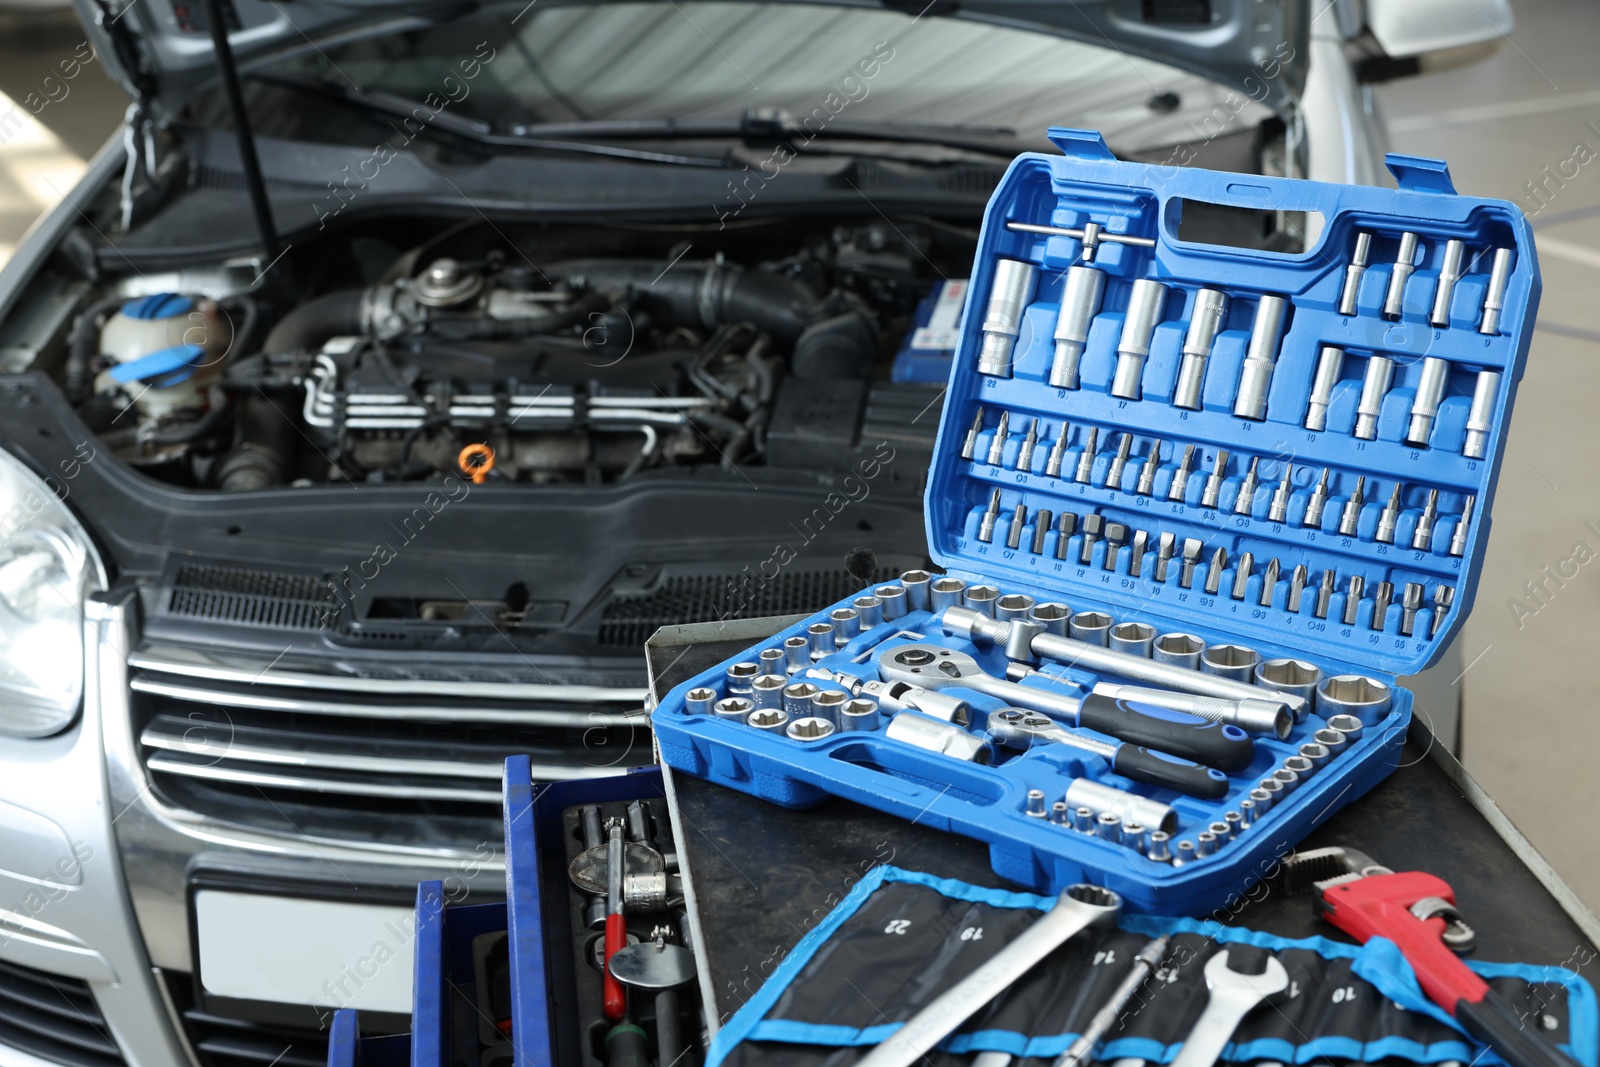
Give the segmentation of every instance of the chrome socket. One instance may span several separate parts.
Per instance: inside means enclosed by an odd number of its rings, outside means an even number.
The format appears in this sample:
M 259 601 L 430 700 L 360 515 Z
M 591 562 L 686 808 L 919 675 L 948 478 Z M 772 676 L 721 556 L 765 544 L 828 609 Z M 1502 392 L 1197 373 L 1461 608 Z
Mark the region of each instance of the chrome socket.
M 1106 275 L 1095 268 L 1076 266 L 1068 269 L 1064 283 L 1059 312 L 1054 331 L 1054 353 L 1049 376 L 1049 385 L 1059 388 L 1076 389 L 1080 386 L 1079 371 L 1081 359 L 1094 318 L 1100 312 Z
M 1319 770 L 1330 761 L 1332 754 L 1328 747 L 1318 741 L 1313 741 L 1302 744 L 1298 751 L 1299 756 L 1307 760 L 1311 766 L 1309 773 L 1314 773 Z
M 1375 679 L 1351 674 L 1331 677 L 1324 680 L 1317 689 L 1317 711 L 1323 718 L 1331 720 L 1333 716 L 1352 716 L 1364 726 L 1376 723 L 1386 714 L 1392 704 L 1392 692 L 1389 686 Z
M 713 709 L 717 718 L 743 723 L 751 712 L 756 710 L 754 703 L 750 698 L 742 696 L 730 696 L 717 701 Z
M 996 262 L 993 281 L 982 327 L 982 339 L 977 368 L 980 374 L 1004 378 L 1012 377 L 1012 350 L 1019 332 L 1023 314 L 1034 293 L 1037 270 L 1032 263 L 1000 257 Z
M 1462 452 L 1466 458 L 1485 458 L 1490 434 L 1493 428 L 1493 415 L 1501 381 L 1501 372 L 1484 369 L 1478 373 L 1465 428 L 1466 432 Z
M 761 708 L 751 712 L 747 718 L 746 723 L 754 729 L 771 732 L 778 732 L 785 731 L 790 720 L 788 715 L 782 708 Z
M 861 633 L 861 622 L 859 613 L 855 608 L 836 608 L 830 612 L 829 617 L 834 633 L 833 640 L 836 648 L 842 648 Z
M 1070 828 L 1071 822 L 1070 812 L 1067 804 L 1063 801 L 1055 801 L 1050 808 L 1049 820 L 1054 824 Z
M 1286 298 L 1266 293 L 1259 299 L 1236 394 L 1233 412 L 1235 416 L 1256 421 L 1265 420 L 1271 381 L 1290 304 Z
M 1098 814 L 1096 818 L 1096 829 L 1099 837 L 1114 844 L 1120 844 L 1122 840 L 1122 820 L 1115 812 L 1105 811 Z
M 1343 731 L 1330 727 L 1326 727 L 1315 732 L 1313 736 L 1314 742 L 1323 747 L 1328 754 L 1328 759 L 1333 759 L 1346 748 L 1349 742 L 1347 736 Z
M 852 602 L 852 606 L 858 614 L 860 631 L 865 631 L 881 625 L 884 620 L 882 602 L 877 596 L 868 594 L 855 598 Z
M 1149 834 L 1148 845 L 1145 856 L 1152 861 L 1159 863 L 1170 863 L 1173 859 L 1170 844 L 1170 833 L 1158 830 Z
M 904 711 L 892 717 L 884 731 L 886 737 L 962 761 L 985 764 L 989 761 L 989 746 L 984 739 L 958 726 L 914 712 Z
M 931 606 L 930 587 L 933 576 L 928 572 L 920 570 L 910 570 L 900 576 L 899 583 L 905 592 L 905 603 L 908 611 L 929 611 Z
M 1334 389 L 1340 379 L 1345 354 L 1343 349 L 1333 346 L 1323 346 L 1320 351 L 1312 383 L 1304 426 L 1307 430 L 1322 431 L 1326 429 L 1327 412 Z
M 777 709 L 783 706 L 783 693 L 788 684 L 787 676 L 782 674 L 767 674 L 756 677 L 751 683 L 752 701 L 757 709 Z
M 1484 300 L 1482 316 L 1478 331 L 1482 335 L 1497 335 L 1500 331 L 1500 318 L 1503 310 L 1515 254 L 1508 248 L 1498 248 L 1495 253 Z
M 1194 843 L 1195 855 L 1203 858 L 1214 854 L 1217 849 L 1217 839 L 1215 834 L 1209 830 L 1199 832 Z
M 1181 633 L 1169 633 L 1158 636 L 1152 644 L 1152 658 L 1157 662 L 1164 663 L 1192 670 L 1200 670 L 1201 655 L 1205 647 L 1204 641 L 1196 635 Z
M 816 718 L 823 719 L 837 726 L 839 726 L 841 710 L 851 697 L 842 690 L 821 690 L 812 695 L 810 716 Z
M 818 718 L 803 718 L 790 721 L 785 729 L 786 736 L 793 740 L 804 742 L 813 742 L 825 739 L 836 733 L 834 724 L 826 720 Z
M 716 690 L 706 687 L 697 687 L 689 690 L 685 696 L 685 709 L 688 714 L 701 715 L 710 715 L 714 713 L 714 706 L 718 698 Z
M 781 674 L 785 673 L 786 667 L 786 655 L 782 649 L 773 647 L 762 650 L 758 655 L 757 659 L 760 666 L 762 675 Z
M 1419 242 L 1417 234 L 1410 231 L 1402 233 L 1396 261 L 1391 270 L 1382 311 L 1383 317 L 1396 321 L 1402 317 L 1406 284 L 1415 270 L 1415 260 Z
M 1328 728 L 1342 732 L 1351 744 L 1357 743 L 1364 732 L 1364 724 L 1357 716 L 1348 714 L 1338 714 L 1327 718 Z
M 1191 410 L 1200 410 L 1203 405 L 1203 385 L 1208 359 L 1216 337 L 1225 323 L 1229 305 L 1229 297 L 1217 290 L 1202 288 L 1197 291 L 1183 346 L 1173 401 L 1174 406 Z
M 1287 796 L 1287 791 L 1283 783 L 1274 776 L 1262 780 L 1257 789 L 1266 793 L 1268 798 L 1268 806 L 1273 807 Z M 1256 791 L 1252 791 L 1253 798 Z
M 963 603 L 965 607 L 978 611 L 992 618 L 995 616 L 995 606 L 1001 592 L 993 585 L 970 585 L 963 591 Z
M 1111 390 L 1112 395 L 1119 398 L 1137 400 L 1142 398 L 1142 376 L 1155 329 L 1159 322 L 1168 291 L 1168 286 L 1150 279 L 1138 279 L 1133 284 L 1117 350 L 1117 358 Z
M 1097 611 L 1081 611 L 1072 615 L 1068 621 L 1069 637 L 1104 647 L 1109 647 L 1109 634 L 1114 622 L 1108 614 Z
M 1242 813 L 1238 811 L 1230 811 L 1225 813 L 1223 823 L 1227 830 L 1226 840 L 1235 840 L 1244 827 L 1244 821 Z
M 1250 791 L 1247 799 L 1254 805 L 1257 819 L 1266 814 L 1270 809 L 1275 801 L 1278 790 L 1268 790 L 1264 787 L 1258 786 Z
M 881 726 L 882 718 L 878 705 L 872 700 L 856 698 L 848 701 L 839 708 L 839 727 L 842 732 L 869 732 L 878 730 Z
M 1299 780 L 1303 782 L 1311 777 L 1318 767 L 1308 757 L 1297 754 L 1284 759 L 1283 768 L 1297 775 Z
M 1136 821 L 1126 820 L 1120 826 L 1120 835 L 1121 843 L 1126 847 L 1142 854 L 1147 850 L 1149 833 L 1146 828 Z
M 818 687 L 808 682 L 796 682 L 785 688 L 782 695 L 783 708 L 793 721 L 812 716 L 812 699 L 819 691 Z
M 1026 792 L 1024 812 L 1027 816 L 1042 819 L 1047 816 L 1045 793 L 1038 789 L 1031 789 Z
M 1247 796 L 1238 802 L 1238 813 L 1240 820 L 1236 829 L 1236 834 L 1249 829 L 1260 816 L 1254 800 Z
M 1095 834 L 1095 812 L 1089 806 L 1079 806 L 1072 810 L 1072 828 L 1080 833 Z
M 1455 288 L 1461 277 L 1465 253 L 1465 243 L 1458 239 L 1447 240 L 1444 251 L 1430 316 L 1430 324 L 1436 327 L 1449 327 L 1451 304 Z
M 1023 594 L 1013 594 L 1002 594 L 994 603 L 994 614 L 997 619 L 1008 622 L 1019 619 L 1027 619 L 1036 603 L 1033 597 Z
M 1033 605 L 1028 615 L 1030 621 L 1040 624 L 1045 632 L 1058 636 L 1068 636 L 1068 622 L 1072 613 L 1068 605 L 1056 601 Z
M 1235 644 L 1216 644 L 1205 647 L 1200 656 L 1200 667 L 1203 672 L 1242 682 L 1251 682 L 1260 659 L 1259 653 L 1247 647 Z
M 1155 627 L 1143 622 L 1127 622 L 1113 625 L 1109 632 L 1109 647 L 1117 651 L 1147 658 L 1151 657 L 1152 648 L 1157 635 Z
M 1273 772 L 1272 778 L 1279 783 L 1282 789 L 1282 794 L 1286 795 L 1294 791 L 1300 783 L 1301 779 L 1298 772 L 1285 768 L 1279 768 Z
M 1178 867 L 1194 862 L 1197 857 L 1197 849 L 1195 841 L 1183 840 L 1177 844 L 1175 853 L 1171 862 L 1173 866 Z
M 936 613 L 952 606 L 961 606 L 963 595 L 967 587 L 965 581 L 952 577 L 942 576 L 933 579 L 929 586 L 930 598 L 930 610 Z
M 730 696 L 748 696 L 751 692 L 751 682 L 763 672 L 760 665 L 754 662 L 739 662 L 729 666 L 725 672 L 727 691 Z
M 1314 699 L 1316 688 L 1322 677 L 1321 669 L 1306 661 L 1292 658 L 1278 658 L 1263 661 L 1255 667 L 1254 678 L 1255 684 L 1265 689 L 1292 694 L 1302 698 L 1306 702 L 1297 721 L 1302 721 L 1305 713 Z
M 1211 833 L 1215 839 L 1219 848 L 1231 839 L 1231 827 L 1224 821 L 1217 821 L 1210 824 L 1207 828 L 1207 832 Z
M 1411 410 L 1405 443 L 1423 446 L 1428 445 L 1447 383 L 1450 367 L 1446 360 L 1436 357 L 1425 357 L 1423 362 Z
M 1368 359 L 1357 409 L 1357 416 L 1354 428 L 1354 437 L 1365 440 L 1376 440 L 1379 419 L 1381 414 L 1383 400 L 1393 381 L 1394 361 L 1386 356 L 1373 355 Z
M 890 584 L 877 587 L 873 591 L 873 595 L 879 600 L 881 608 L 881 616 L 884 621 L 896 621 L 907 613 L 907 597 L 905 589 L 899 585 Z
M 806 635 L 810 645 L 809 658 L 814 662 L 832 654 L 836 649 L 834 642 L 834 626 L 828 622 L 818 622 L 807 626 Z

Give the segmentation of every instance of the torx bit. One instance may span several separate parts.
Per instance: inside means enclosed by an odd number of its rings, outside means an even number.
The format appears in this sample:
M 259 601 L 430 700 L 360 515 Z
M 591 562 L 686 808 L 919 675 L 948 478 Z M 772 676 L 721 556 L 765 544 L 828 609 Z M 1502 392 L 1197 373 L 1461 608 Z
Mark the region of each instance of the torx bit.
M 1352 575 L 1348 582 L 1343 617 L 1343 623 L 1347 626 L 1354 626 L 1357 620 L 1360 603 L 1363 597 L 1364 589 L 1364 577 L 1360 575 Z
M 1117 451 L 1110 465 L 1104 487 L 1119 490 L 1123 488 L 1122 482 L 1128 460 L 1131 454 L 1132 440 L 1131 433 L 1122 433 Z
M 1437 514 L 1438 489 L 1429 489 L 1425 506 L 1416 526 L 1412 540 L 1412 549 L 1420 551 L 1430 551 Z
M 1380 514 L 1376 531 L 1376 540 L 1381 543 L 1388 544 L 1394 543 L 1397 523 L 1401 512 L 1401 498 L 1403 483 L 1396 481 L 1389 500 Z
M 1405 586 L 1403 594 L 1402 611 L 1399 633 L 1403 636 L 1410 637 L 1413 633 L 1416 617 L 1422 606 L 1424 595 L 1424 587 L 1420 583 L 1408 582 Z
M 1308 408 L 1304 423 L 1306 430 L 1321 431 L 1326 430 L 1327 409 L 1331 402 L 1333 391 L 1340 379 L 1345 354 L 1343 349 L 1333 346 L 1324 346 L 1320 349 L 1308 401 Z
M 1290 585 L 1285 610 L 1296 615 L 1300 612 L 1302 596 L 1309 574 L 1307 566 L 1299 563 L 1294 569 L 1291 575 Z
M 1126 525 L 1114 522 L 1105 524 L 1104 533 L 1104 540 L 1106 544 L 1103 565 L 1103 570 L 1114 572 L 1116 568 L 1116 560 L 1120 549 L 1127 543 L 1130 531 Z
M 1357 416 L 1354 427 L 1354 437 L 1368 441 L 1376 439 L 1382 404 L 1392 382 L 1395 362 L 1386 356 L 1374 355 L 1368 359 L 1357 409 Z
M 1455 288 L 1461 277 L 1466 247 L 1464 242 L 1458 239 L 1449 239 L 1446 244 L 1443 255 L 1430 316 L 1430 324 L 1436 327 L 1449 327 L 1450 315 L 1452 299 Z
M 1150 496 L 1153 492 L 1155 476 L 1160 465 L 1160 453 L 1163 442 L 1158 438 L 1153 444 L 1150 454 L 1146 459 L 1141 469 L 1135 491 L 1136 495 L 1143 496 Z
M 1024 504 L 1018 503 L 1015 508 L 1008 527 L 1007 538 L 1007 548 L 1014 550 L 1019 549 L 1022 531 L 1026 521 L 1027 509 Z
M 1232 598 L 1241 601 L 1246 597 L 1253 566 L 1253 553 L 1246 551 L 1239 558 L 1236 569 L 1236 573 L 1232 588 Z
M 1393 583 L 1386 581 L 1380 581 L 1377 586 L 1374 598 L 1374 609 L 1371 630 L 1382 632 L 1386 627 L 1386 617 L 1393 595 Z
M 1327 619 L 1331 598 L 1335 590 L 1336 574 L 1332 569 L 1325 569 L 1319 587 L 1314 607 L 1314 616 L 1318 619 Z
M 1501 372 L 1484 370 L 1477 373 L 1474 391 L 1465 426 L 1466 431 L 1462 452 L 1463 457 L 1481 459 L 1486 455 L 1489 435 L 1493 427 L 1493 414 L 1501 379 Z
M 1234 506 L 1234 514 L 1248 516 L 1252 514 L 1254 497 L 1258 486 L 1258 469 L 1259 457 L 1252 457 L 1246 473 L 1242 481 Z
M 1142 571 L 1142 560 L 1148 548 L 1148 533 L 1142 529 L 1134 532 L 1131 544 L 1131 550 L 1128 573 L 1130 577 L 1141 577 Z
M 1069 540 L 1077 530 L 1077 514 L 1070 512 L 1061 512 L 1057 520 L 1057 542 L 1055 548 L 1055 557 L 1059 560 L 1066 560 Z
M 1215 595 L 1219 593 L 1222 575 L 1226 567 L 1227 559 L 1225 547 L 1218 547 L 1213 554 L 1210 563 L 1205 584 L 1205 592 Z
M 1096 453 L 1098 438 L 1098 428 L 1092 426 L 1088 432 L 1083 451 L 1077 466 L 1075 480 L 1079 484 L 1090 484 Z
M 1092 560 L 1093 546 L 1101 537 L 1104 529 L 1105 523 L 1103 516 L 1093 513 L 1083 516 L 1080 528 L 1082 542 L 1079 559 L 1081 564 L 1090 564 Z
M 1175 535 L 1169 532 L 1159 533 L 1155 574 L 1155 581 L 1163 583 L 1167 581 L 1170 562 L 1174 555 L 1176 543 Z
M 1044 473 L 1048 477 L 1060 477 L 1062 464 L 1069 436 L 1069 427 L 1064 421 L 1048 455 Z
M 1187 488 L 1194 461 L 1195 449 L 1194 444 L 1185 444 L 1182 458 L 1172 480 L 1168 494 L 1168 500 L 1174 502 L 1184 502 Z
M 1003 411 L 998 421 L 994 436 L 986 456 L 987 464 L 993 466 L 1001 466 L 1003 462 L 1004 450 L 1008 435 L 1009 413 Z
M 978 534 L 978 541 L 985 543 L 992 543 L 995 526 L 998 518 L 1001 502 L 1001 489 L 995 488 L 992 493 L 988 507 L 982 517 Z
M 1048 534 L 1051 528 L 1053 520 L 1052 511 L 1045 509 L 1039 509 L 1035 514 L 1034 524 L 1035 528 L 1032 544 L 1032 554 L 1037 555 L 1042 555 Z
M 960 459 L 969 461 L 974 458 L 977 440 L 982 428 L 984 413 L 984 408 L 980 404 L 976 410 L 974 418 L 964 440 L 960 455 Z
M 1310 495 L 1305 515 L 1302 521 L 1303 526 L 1309 528 L 1320 528 L 1326 503 L 1329 495 L 1329 468 L 1324 467 L 1321 472 L 1320 479 Z
M 1014 469 L 1021 472 L 1030 472 L 1038 435 L 1038 419 L 1034 417 L 1031 421 L 1022 443 Z
M 1371 241 L 1371 234 L 1366 232 L 1358 232 L 1352 261 L 1347 266 L 1338 308 L 1339 314 L 1346 316 L 1354 316 L 1357 311 L 1357 301 L 1360 282 L 1369 261 Z
M 1449 555 L 1458 558 L 1463 557 L 1465 553 L 1472 517 L 1475 505 L 1475 495 L 1468 495 L 1465 499 L 1462 513 L 1453 531 L 1449 547 Z
M 1438 634 L 1453 603 L 1454 588 L 1440 584 L 1435 587 L 1434 600 L 1433 619 L 1429 635 L 1430 639 Z
M 1280 560 L 1274 556 L 1264 570 L 1262 582 L 1262 591 L 1259 600 L 1260 606 L 1268 608 L 1272 607 L 1275 594 L 1275 589 L 1280 573 Z
M 1202 508 L 1213 509 L 1217 508 L 1229 454 L 1226 450 L 1219 450 L 1215 460 L 1212 474 L 1208 477 L 1203 489 L 1200 504 Z
M 1283 475 L 1269 505 L 1268 519 L 1272 522 L 1280 523 L 1285 522 L 1293 488 L 1292 482 L 1293 466 L 1291 462 L 1285 460 Z
M 1503 309 L 1514 259 L 1514 252 L 1508 248 L 1500 248 L 1495 251 L 1490 278 L 1486 288 L 1481 319 L 1478 332 L 1484 335 L 1495 335 L 1499 333 L 1500 317 Z
M 1364 500 L 1365 476 L 1358 476 L 1353 493 L 1343 506 L 1337 532 L 1344 536 L 1356 536 L 1358 532 L 1359 519 Z
M 1391 270 L 1382 311 L 1383 318 L 1397 320 L 1402 317 L 1406 284 L 1415 269 L 1415 261 L 1419 238 L 1416 233 L 1408 231 L 1401 234 L 1400 245 L 1395 263 Z
M 1203 551 L 1203 545 L 1201 541 L 1191 538 L 1184 541 L 1180 566 L 1179 584 L 1182 589 L 1192 589 L 1194 573 Z

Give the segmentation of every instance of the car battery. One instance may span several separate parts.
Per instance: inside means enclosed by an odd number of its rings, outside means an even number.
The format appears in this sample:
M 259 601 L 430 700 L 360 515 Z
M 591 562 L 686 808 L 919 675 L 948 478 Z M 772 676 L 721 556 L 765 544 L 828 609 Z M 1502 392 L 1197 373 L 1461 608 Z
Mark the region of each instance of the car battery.
M 907 335 L 892 365 L 891 381 L 903 383 L 943 383 L 948 380 L 960 333 L 960 319 L 969 285 L 967 279 L 946 279 L 936 283 L 930 295 L 919 302 L 914 317 L 912 330 Z
M 939 573 L 912 572 L 836 604 L 674 689 L 652 714 L 662 760 L 676 769 L 794 808 L 837 796 L 988 843 L 996 873 L 1039 892 L 1086 880 L 1119 891 L 1130 910 L 1191 915 L 1215 909 L 1251 885 L 1306 834 L 1393 770 L 1411 717 L 1412 696 L 1395 681 L 1436 662 L 1469 610 L 1483 557 L 1508 418 L 1531 337 L 1540 284 L 1531 230 L 1514 204 L 1456 195 L 1443 162 L 1391 154 L 1396 190 L 1119 162 L 1097 132 L 1051 129 L 1060 156 L 1021 155 L 987 206 L 926 490 L 926 539 Z M 1321 221 L 1302 253 L 1197 243 L 1182 236 L 1185 203 L 1298 213 Z

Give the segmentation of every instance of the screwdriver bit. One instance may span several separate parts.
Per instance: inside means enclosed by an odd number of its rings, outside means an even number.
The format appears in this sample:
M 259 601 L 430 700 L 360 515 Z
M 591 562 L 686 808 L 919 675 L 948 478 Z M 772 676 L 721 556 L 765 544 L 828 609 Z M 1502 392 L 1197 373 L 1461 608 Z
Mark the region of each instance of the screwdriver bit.
M 1356 536 L 1358 532 L 1359 519 L 1364 500 L 1365 476 L 1358 476 L 1354 490 L 1350 498 L 1344 505 L 1338 527 L 1338 533 L 1345 536 Z
M 972 460 L 974 456 L 978 437 L 982 428 L 984 413 L 984 409 L 980 404 L 977 409 L 972 423 L 965 437 L 960 455 L 962 460 Z
M 1236 570 L 1236 574 L 1232 589 L 1232 598 L 1236 600 L 1243 600 L 1246 596 L 1253 566 L 1253 553 L 1246 551 L 1239 558 Z
M 1259 457 L 1252 457 L 1235 502 L 1234 511 L 1236 515 L 1248 516 L 1252 514 L 1254 497 L 1258 486 L 1258 469 Z
M 1179 583 L 1181 588 L 1188 589 L 1192 588 L 1195 570 L 1203 551 L 1203 545 L 1201 541 L 1191 538 L 1184 541 L 1180 569 Z
M 1031 421 L 1022 443 L 1014 469 L 1023 472 L 1030 472 L 1038 436 L 1038 419 L 1034 417 Z
M 1314 616 L 1319 619 L 1327 619 L 1331 598 L 1334 592 L 1336 575 L 1332 569 L 1325 569 L 1319 587 L 1314 607 Z
M 1401 511 L 1401 496 L 1404 484 L 1396 481 L 1388 502 L 1380 514 L 1376 532 L 1376 540 L 1381 543 L 1390 544 L 1394 543 L 1396 528 Z
M 1092 560 L 1093 546 L 1102 536 L 1105 524 L 1103 516 L 1091 513 L 1083 517 L 1079 528 L 1082 540 L 1079 561 L 1083 564 L 1090 564 Z
M 1416 617 L 1422 606 L 1424 594 L 1424 588 L 1420 583 L 1408 582 L 1405 586 L 1403 594 L 1401 621 L 1399 631 L 1402 636 L 1412 636 L 1415 625 Z
M 1093 466 L 1095 459 L 1098 440 L 1098 428 L 1091 427 L 1086 438 L 1085 446 L 1077 467 L 1075 481 L 1079 484 L 1090 484 Z
M 1019 548 L 1023 529 L 1026 519 L 1027 509 L 1024 504 L 1018 503 L 1015 508 L 1008 527 L 1007 540 L 1007 548 L 1014 550 Z
M 1063 459 L 1069 436 L 1069 428 L 1064 422 L 1048 455 L 1044 472 L 1046 476 L 1054 478 L 1060 476 Z
M 1226 550 L 1222 547 L 1218 547 L 1214 552 L 1208 570 L 1205 586 L 1205 592 L 1215 595 L 1219 593 L 1222 576 L 1227 564 Z
M 1213 509 L 1217 508 L 1229 454 L 1226 450 L 1219 450 L 1215 460 L 1212 474 L 1208 477 L 1203 489 L 1200 505 L 1202 508 Z
M 1061 512 L 1057 520 L 1057 528 L 1058 536 L 1055 551 L 1055 557 L 1060 560 L 1066 560 L 1069 540 L 1077 530 L 1078 517 L 1076 513 L 1068 512 Z
M 1412 549 L 1419 551 L 1430 551 L 1438 510 L 1438 489 L 1429 489 L 1425 506 L 1416 526 L 1412 540 Z
M 987 464 L 993 466 L 1000 466 L 1003 461 L 1004 450 L 1008 434 L 1009 412 L 1002 412 L 997 425 L 996 430 L 986 457 Z
M 1125 474 L 1127 462 L 1131 455 L 1132 435 L 1128 433 L 1122 433 L 1117 451 L 1109 468 L 1104 487 L 1119 490 L 1123 489 L 1123 479 Z
M 1103 570 L 1114 572 L 1116 568 L 1116 561 L 1119 551 L 1127 542 L 1130 531 L 1126 525 L 1119 523 L 1106 523 L 1104 530 L 1104 538 L 1106 545 L 1103 564 Z
M 1453 603 L 1454 588 L 1440 584 L 1435 587 L 1434 600 L 1434 610 L 1433 619 L 1429 636 L 1432 638 L 1438 634 Z
M 1465 499 L 1462 513 L 1453 531 L 1449 547 L 1449 555 L 1458 558 L 1464 556 L 1475 504 L 1475 495 L 1468 495 Z
M 1354 626 L 1357 620 L 1360 603 L 1363 597 L 1364 589 L 1364 577 L 1360 575 L 1354 575 L 1349 579 L 1343 616 L 1343 623 L 1347 626 Z
M 1386 626 L 1386 617 L 1393 595 L 1393 583 L 1386 581 L 1378 583 L 1374 599 L 1374 612 L 1371 627 L 1374 631 L 1383 631 Z
M 1158 544 L 1155 577 L 1156 582 L 1167 582 L 1169 565 L 1174 554 L 1176 542 L 1175 535 L 1169 532 L 1162 532 L 1158 538 Z
M 1272 522 L 1279 523 L 1286 521 L 1288 507 L 1290 502 L 1293 487 L 1292 482 L 1293 464 L 1285 460 L 1283 475 L 1269 505 L 1268 519 Z
M 1134 532 L 1131 545 L 1131 552 L 1128 572 L 1130 577 L 1141 577 L 1143 557 L 1148 550 L 1148 533 L 1142 529 Z
M 1303 591 L 1308 579 L 1308 568 L 1303 563 L 1295 567 L 1292 573 L 1286 606 L 1286 611 L 1297 615 L 1300 611 Z
M 1272 607 L 1275 594 L 1275 589 L 1280 573 L 1280 560 L 1275 557 L 1269 561 L 1264 571 L 1262 585 L 1262 590 L 1259 603 L 1262 607 Z
M 1034 522 L 1035 528 L 1032 544 L 1032 554 L 1041 556 L 1044 552 L 1045 541 L 1052 525 L 1053 519 L 1052 512 L 1046 509 L 1039 509 L 1035 514 Z
M 1329 492 L 1329 468 L 1323 467 L 1319 481 L 1311 493 L 1302 525 L 1308 528 L 1320 528 Z
M 1160 453 L 1163 442 L 1158 438 L 1154 443 L 1150 454 L 1145 461 L 1139 475 L 1135 492 L 1140 496 L 1150 496 L 1153 492 L 1155 477 L 1160 464 Z
M 1001 502 L 1001 490 L 997 488 L 993 490 L 988 507 L 982 517 L 978 536 L 978 540 L 984 543 L 992 543 L 995 526 L 998 518 Z
M 1185 444 L 1183 455 L 1173 479 L 1168 494 L 1168 501 L 1183 502 L 1185 498 L 1193 463 L 1195 448 L 1194 444 Z

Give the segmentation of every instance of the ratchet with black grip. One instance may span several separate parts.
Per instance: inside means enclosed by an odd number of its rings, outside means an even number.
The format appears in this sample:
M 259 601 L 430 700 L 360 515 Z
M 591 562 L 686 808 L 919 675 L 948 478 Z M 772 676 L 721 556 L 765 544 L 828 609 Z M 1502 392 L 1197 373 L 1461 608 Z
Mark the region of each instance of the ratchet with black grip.
M 1173 789 L 1187 795 L 1208 799 L 1220 799 L 1228 792 L 1228 779 L 1220 771 L 1129 744 L 1113 744 L 1074 733 L 1044 714 L 1013 708 L 992 712 L 987 719 L 988 732 L 995 743 L 1003 747 L 1028 748 L 1035 744 L 1060 744 L 1087 752 L 1107 760 L 1114 772 L 1133 781 Z

